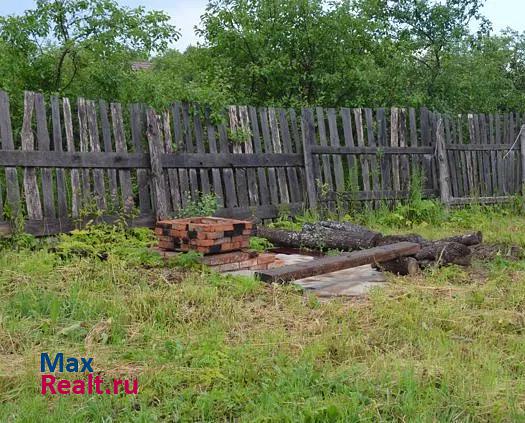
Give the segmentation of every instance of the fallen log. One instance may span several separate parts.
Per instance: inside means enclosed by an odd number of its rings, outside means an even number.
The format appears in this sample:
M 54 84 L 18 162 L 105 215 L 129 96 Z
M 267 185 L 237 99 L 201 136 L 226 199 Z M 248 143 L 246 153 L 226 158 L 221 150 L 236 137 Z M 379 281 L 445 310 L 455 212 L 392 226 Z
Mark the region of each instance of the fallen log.
M 379 233 L 368 231 L 357 232 L 342 231 L 319 225 L 315 225 L 305 224 L 301 232 L 290 231 L 278 229 L 274 229 L 261 226 L 257 228 L 257 235 L 267 239 L 274 244 L 282 246 L 299 248 L 304 247 L 317 250 L 330 249 L 338 249 L 348 251 L 370 248 L 376 246 L 377 242 L 382 237 Z
M 397 243 L 349 253 L 344 253 L 338 256 L 326 256 L 322 258 L 303 263 L 285 266 L 268 270 L 256 272 L 256 276 L 261 280 L 265 282 L 285 282 L 337 271 L 367 264 L 379 263 L 391 260 L 398 257 L 413 255 L 417 253 L 421 248 L 419 244 L 406 242 Z
M 403 276 L 408 275 L 414 276 L 420 272 L 420 266 L 417 260 L 413 257 L 409 256 L 410 257 L 401 257 L 374 265 L 373 267 L 379 270 L 388 272 Z
M 415 256 L 416 260 L 421 263 L 434 262 L 439 265 L 454 264 L 465 266 L 469 266 L 471 262 L 471 250 L 465 245 L 457 242 L 437 241 L 432 242 L 428 242 L 423 245 L 421 249 Z

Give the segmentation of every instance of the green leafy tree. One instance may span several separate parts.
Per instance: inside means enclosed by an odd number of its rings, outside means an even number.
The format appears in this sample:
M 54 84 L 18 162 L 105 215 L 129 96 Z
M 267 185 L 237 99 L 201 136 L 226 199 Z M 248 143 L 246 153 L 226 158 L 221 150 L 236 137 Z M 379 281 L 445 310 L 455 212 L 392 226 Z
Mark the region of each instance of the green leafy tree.
M 4 68 L 16 63 L 21 68 L 21 75 L 12 82 L 13 88 L 27 88 L 59 93 L 78 92 L 78 83 L 86 84 L 94 79 L 96 87 L 103 81 L 107 81 L 107 86 L 115 86 L 113 78 L 106 78 L 112 75 L 120 75 L 129 69 L 130 60 L 144 58 L 165 50 L 170 42 L 178 38 L 179 34 L 175 27 L 169 23 L 169 16 L 162 12 L 155 11 L 147 12 L 141 7 L 133 9 L 120 6 L 115 0 L 37 0 L 35 8 L 27 11 L 21 16 L 0 17 L 0 35 L 2 51 L 7 54 L 2 61 Z M 107 88 L 100 91 L 107 92 Z

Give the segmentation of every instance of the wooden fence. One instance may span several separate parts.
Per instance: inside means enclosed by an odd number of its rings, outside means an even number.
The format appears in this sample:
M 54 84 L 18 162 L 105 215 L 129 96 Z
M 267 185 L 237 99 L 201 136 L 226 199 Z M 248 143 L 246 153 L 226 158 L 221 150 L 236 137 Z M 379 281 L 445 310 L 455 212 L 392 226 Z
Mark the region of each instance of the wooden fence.
M 32 234 L 43 235 L 67 231 L 96 215 L 107 222 L 126 214 L 132 225 L 151 226 L 157 218 L 175 215 L 190 202 L 203 194 L 212 193 L 217 197 L 220 216 L 274 218 L 281 214 L 291 215 L 307 208 L 324 206 L 343 211 L 353 204 L 365 202 L 371 206 L 406 198 L 414 178 L 421 178 L 424 197 L 440 197 L 446 204 L 461 204 L 472 201 L 499 202 L 521 192 L 523 181 L 523 136 L 516 142 L 524 117 L 517 114 L 493 115 L 443 116 L 423 108 L 361 109 L 306 108 L 297 113 L 294 109 L 231 106 L 220 123 L 215 123 L 208 110 L 186 103 L 177 102 L 161 114 L 138 103 L 126 108 L 117 103 L 96 102 L 80 98 L 75 103 L 54 97 L 46 101 L 42 94 L 25 92 L 23 119 L 20 130 L 13 131 L 8 96 L 0 91 L 0 221 L 0 230 L 9 231 L 18 212 L 26 216 L 25 229 Z

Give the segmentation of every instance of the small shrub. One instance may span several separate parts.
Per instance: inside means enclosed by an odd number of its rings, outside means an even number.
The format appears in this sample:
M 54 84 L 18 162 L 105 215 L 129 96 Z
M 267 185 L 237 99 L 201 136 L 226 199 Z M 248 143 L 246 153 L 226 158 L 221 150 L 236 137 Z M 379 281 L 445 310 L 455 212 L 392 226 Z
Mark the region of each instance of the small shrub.
M 215 194 L 201 194 L 197 199 L 193 200 L 188 198 L 187 204 L 176 216 L 182 218 L 189 217 L 196 217 L 211 216 L 217 211 L 218 207 L 218 203 L 217 198 Z
M 75 257 L 93 257 L 105 260 L 111 257 L 115 257 L 124 260 L 132 265 L 142 265 L 155 266 L 161 264 L 161 259 L 159 255 L 153 252 L 149 251 L 149 247 L 154 243 L 155 239 L 151 230 L 147 228 L 129 228 L 117 225 L 101 224 L 92 224 L 83 229 L 75 230 L 68 234 L 59 235 L 58 242 L 54 248 L 55 251 L 61 258 L 66 260 Z
M 181 267 L 187 269 L 193 269 L 198 268 L 202 266 L 200 260 L 203 255 L 201 253 L 191 250 L 187 252 L 181 253 L 174 257 L 173 262 L 174 266 Z
M 258 237 L 251 237 L 249 243 L 249 248 L 257 252 L 263 252 L 274 247 L 274 245 L 268 240 L 264 238 Z

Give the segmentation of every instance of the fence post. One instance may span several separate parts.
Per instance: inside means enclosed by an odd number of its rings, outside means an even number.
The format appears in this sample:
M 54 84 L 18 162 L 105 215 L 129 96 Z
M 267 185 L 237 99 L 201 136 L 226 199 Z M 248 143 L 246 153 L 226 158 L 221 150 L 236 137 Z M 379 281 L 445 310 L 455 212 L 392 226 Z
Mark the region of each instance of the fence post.
M 317 195 L 315 183 L 314 167 L 313 164 L 311 149 L 315 135 L 313 122 L 312 109 L 302 109 L 302 116 L 301 123 L 303 147 L 305 173 L 307 193 L 309 205 L 309 209 L 315 210 L 317 207 Z
M 443 118 L 439 115 L 436 127 L 436 135 L 437 151 L 440 197 L 445 207 L 449 206 L 451 202 L 450 181 L 450 172 L 448 164 L 444 132 Z
M 525 125 L 522 125 L 520 132 L 520 146 L 521 164 L 522 194 L 525 198 Z
M 161 159 L 161 155 L 163 151 L 161 138 L 160 135 L 160 129 L 159 118 L 151 107 L 147 112 L 147 134 L 151 165 L 151 173 L 152 183 L 155 201 L 155 213 L 158 220 L 164 219 L 168 217 L 168 208 L 166 198 L 166 190 Z

